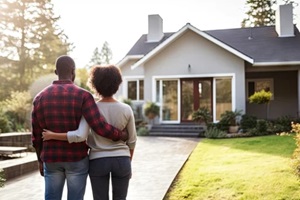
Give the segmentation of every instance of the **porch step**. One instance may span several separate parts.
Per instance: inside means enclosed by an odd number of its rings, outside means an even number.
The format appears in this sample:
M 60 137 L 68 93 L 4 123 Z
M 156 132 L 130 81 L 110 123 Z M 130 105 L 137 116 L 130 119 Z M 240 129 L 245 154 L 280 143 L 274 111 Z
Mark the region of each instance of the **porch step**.
M 153 125 L 149 132 L 149 135 L 152 136 L 164 136 L 183 137 L 202 137 L 204 132 L 205 131 L 204 126 L 196 124 L 161 124 L 157 125 Z

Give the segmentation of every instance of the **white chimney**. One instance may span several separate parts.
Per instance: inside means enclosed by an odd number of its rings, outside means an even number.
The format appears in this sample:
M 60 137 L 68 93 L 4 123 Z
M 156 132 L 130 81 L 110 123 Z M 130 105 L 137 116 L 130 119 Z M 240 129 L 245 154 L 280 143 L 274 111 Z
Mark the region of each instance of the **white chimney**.
M 159 15 L 155 14 L 156 15 L 148 15 L 148 29 L 147 42 L 156 42 L 160 41 L 163 37 L 164 36 L 163 31 L 163 21 L 161 17 Z
M 280 5 L 276 12 L 276 31 L 279 37 L 290 37 L 294 36 L 294 32 L 293 15 L 293 8 L 292 4 L 287 4 L 285 5 Z

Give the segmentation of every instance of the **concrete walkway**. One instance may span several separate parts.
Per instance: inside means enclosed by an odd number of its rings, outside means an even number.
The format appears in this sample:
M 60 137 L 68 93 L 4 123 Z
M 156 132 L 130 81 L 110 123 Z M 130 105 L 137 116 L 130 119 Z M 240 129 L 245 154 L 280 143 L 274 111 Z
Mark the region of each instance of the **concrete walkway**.
M 133 173 L 129 188 L 127 199 L 130 200 L 162 200 L 175 177 L 193 150 L 199 142 L 201 138 L 184 138 L 162 137 L 138 137 L 138 140 L 134 156 L 132 163 Z M 10 200 L 22 199 L 35 200 L 39 200 L 43 199 L 44 189 L 44 180 L 37 171 L 19 178 L 6 182 L 5 187 L 0 189 L 0 195 L 1 199 Z M 91 186 L 88 179 L 85 197 L 86 200 L 92 200 Z M 66 186 L 62 198 L 66 200 Z

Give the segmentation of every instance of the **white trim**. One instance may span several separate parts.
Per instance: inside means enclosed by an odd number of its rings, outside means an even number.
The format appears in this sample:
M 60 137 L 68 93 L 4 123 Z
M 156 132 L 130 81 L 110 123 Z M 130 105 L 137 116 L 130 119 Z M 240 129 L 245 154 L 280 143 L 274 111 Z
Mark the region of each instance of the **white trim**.
M 115 65 L 120 68 L 121 67 L 127 62 L 130 60 L 136 59 L 140 59 L 144 57 L 144 55 L 130 55 L 126 56 L 120 61 Z
M 175 33 L 163 42 L 137 62 L 131 66 L 131 69 L 135 69 L 137 67 L 141 65 L 147 61 L 151 58 L 158 53 L 169 44 L 186 32 L 187 30 L 191 30 L 210 41 L 221 47 L 239 57 L 242 59 L 247 61 L 252 64 L 254 63 L 254 60 L 231 47 L 222 42 L 218 40 L 206 33 L 202 31 L 201 31 L 190 24 L 188 23 L 183 27 L 179 30 L 179 31 Z
M 166 75 L 162 76 L 153 76 L 152 79 L 154 78 L 155 79 L 172 79 L 189 78 L 199 78 L 197 77 L 201 78 L 212 77 L 212 78 L 219 77 L 224 77 L 235 76 L 235 74 L 233 73 L 221 73 L 219 74 L 200 74 L 184 75 L 170 75 L 164 76 Z
M 122 77 L 123 81 L 122 88 L 122 94 L 124 97 L 124 98 L 128 99 L 128 81 L 134 81 L 143 80 L 144 82 L 144 76 L 142 75 L 138 75 L 140 76 L 124 76 Z M 137 100 L 131 100 L 134 102 L 143 102 L 144 100 L 145 99 L 140 100 L 139 97 L 140 96 L 137 96 Z M 139 95 L 139 82 L 137 82 L 137 95 Z
M 274 66 L 289 65 L 300 65 L 300 61 L 286 61 L 284 62 L 257 62 L 253 63 L 253 66 L 258 66 L 256 67 L 265 66 Z

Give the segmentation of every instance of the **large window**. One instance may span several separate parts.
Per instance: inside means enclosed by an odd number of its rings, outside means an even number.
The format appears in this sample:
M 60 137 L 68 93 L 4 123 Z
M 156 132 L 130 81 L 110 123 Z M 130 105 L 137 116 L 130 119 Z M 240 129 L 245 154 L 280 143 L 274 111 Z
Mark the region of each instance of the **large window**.
M 144 81 L 142 80 L 134 80 L 132 81 L 128 81 L 128 89 L 127 91 L 128 99 L 140 101 L 138 100 L 144 100 Z
M 156 83 L 156 99 L 157 101 L 160 105 L 162 110 L 161 111 L 162 114 L 161 119 L 164 122 L 176 122 L 180 119 L 178 119 L 179 111 L 178 105 L 179 85 L 179 81 L 177 80 L 157 80 Z
M 273 94 L 272 97 L 272 101 L 274 98 L 274 92 L 273 79 L 251 79 L 247 80 L 247 96 L 248 98 L 256 92 L 258 92 L 262 90 L 269 91 Z
M 216 81 L 216 120 L 220 120 L 220 115 L 226 111 L 227 110 L 232 110 L 232 85 L 231 78 L 218 78 L 214 81 Z

